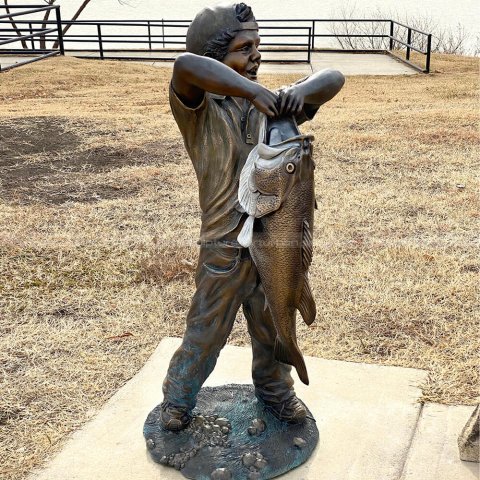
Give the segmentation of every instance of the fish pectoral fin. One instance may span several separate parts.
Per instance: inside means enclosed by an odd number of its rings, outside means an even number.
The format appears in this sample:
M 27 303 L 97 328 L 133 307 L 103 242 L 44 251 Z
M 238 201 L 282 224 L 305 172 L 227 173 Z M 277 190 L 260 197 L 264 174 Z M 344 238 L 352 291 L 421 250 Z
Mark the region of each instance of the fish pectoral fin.
M 302 355 L 296 342 L 292 340 L 288 345 L 284 343 L 280 340 L 279 336 L 277 336 L 275 341 L 274 354 L 276 360 L 293 366 L 296 368 L 298 374 L 300 379 L 304 384 L 309 385 L 309 380 L 308 375 L 305 363 Z
M 253 228 L 255 217 L 250 215 L 245 221 L 243 226 L 237 238 L 237 240 L 243 247 L 247 248 L 251 245 L 253 236 Z
M 311 325 L 314 321 L 316 316 L 316 306 L 309 283 L 307 275 L 305 275 L 304 283 L 301 296 L 300 302 L 297 308 L 302 316 L 303 320 L 307 325 Z

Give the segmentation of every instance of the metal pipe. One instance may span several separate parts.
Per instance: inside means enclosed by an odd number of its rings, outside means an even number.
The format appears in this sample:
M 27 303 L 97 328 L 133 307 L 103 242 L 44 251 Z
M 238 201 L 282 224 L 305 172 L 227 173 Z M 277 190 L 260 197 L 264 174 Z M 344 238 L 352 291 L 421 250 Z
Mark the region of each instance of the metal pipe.
M 0 64 L 0 71 L 6 71 L 20 66 L 38 61 L 49 57 L 52 56 L 58 55 L 60 53 L 57 51 L 53 51 L 32 59 L 29 59 L 22 62 L 19 62 L 15 64 L 7 66 L 2 69 Z
M 8 40 L 4 40 L 0 41 L 0 45 L 5 45 L 7 44 L 16 42 L 21 40 L 24 39 L 24 40 L 29 39 L 33 37 L 38 36 L 42 33 L 47 33 L 56 32 L 56 29 L 50 29 L 48 30 L 42 30 L 41 33 L 35 33 L 31 35 L 24 35 L 13 38 L 9 38 Z
M 58 5 L 56 8 L 56 19 L 58 34 L 58 44 L 60 53 L 63 57 L 65 54 L 63 38 L 62 22 L 61 19 L 60 8 Z
M 162 17 L 162 34 L 163 44 L 163 48 L 165 48 L 165 38 L 164 21 Z
M 392 21 L 390 21 L 390 35 L 389 50 L 392 51 L 393 49 L 393 44 L 394 26 L 394 22 Z
M 148 21 L 148 34 L 149 48 L 150 52 L 152 49 L 151 32 L 151 30 L 150 21 Z
M 432 35 L 433 34 L 429 34 L 427 38 L 427 45 L 426 62 L 425 73 L 430 73 L 430 72 L 431 51 Z
M 407 41 L 406 58 L 408 60 L 410 60 L 411 45 L 412 35 L 412 30 L 410 27 L 408 30 Z
M 33 51 L 35 48 L 34 38 L 32 35 L 31 40 L 31 47 Z M 33 24 L 29 23 L 29 30 L 30 34 L 33 34 L 32 25 Z
M 417 52 L 425 55 L 428 52 L 425 52 L 417 48 L 412 45 L 410 45 L 410 49 L 415 51 Z M 405 46 L 409 45 L 408 44 L 397 38 L 393 38 L 394 41 L 395 39 L 395 42 Z
M 394 23 L 398 25 L 406 28 L 410 28 L 414 31 L 421 34 L 426 36 L 430 34 L 427 33 L 422 31 L 404 24 L 393 20 L 393 24 Z
M 308 45 L 307 60 L 310 65 L 311 62 L 311 28 L 308 28 Z
M 57 6 L 47 6 L 49 7 L 44 7 L 33 9 L 18 13 L 14 13 L 5 15 L 0 15 L 0 19 L 13 17 L 20 16 L 43 11 L 51 10 L 59 7 Z M 15 6 L 10 6 L 8 7 L 12 8 Z
M 311 47 L 313 51 L 315 48 L 315 20 L 312 20 L 312 43 Z
M 102 40 L 101 29 L 101 25 L 99 24 L 97 24 L 97 30 L 99 47 L 100 57 L 102 59 L 104 58 L 103 45 Z

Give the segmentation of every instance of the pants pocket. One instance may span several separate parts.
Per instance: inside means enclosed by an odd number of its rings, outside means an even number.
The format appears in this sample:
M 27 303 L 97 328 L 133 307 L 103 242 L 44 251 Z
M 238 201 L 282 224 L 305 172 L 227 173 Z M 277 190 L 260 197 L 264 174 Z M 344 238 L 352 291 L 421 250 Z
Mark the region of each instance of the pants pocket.
M 208 247 L 208 251 L 203 264 L 207 271 L 213 274 L 220 275 L 227 275 L 233 272 L 239 264 L 239 249 L 220 243 Z

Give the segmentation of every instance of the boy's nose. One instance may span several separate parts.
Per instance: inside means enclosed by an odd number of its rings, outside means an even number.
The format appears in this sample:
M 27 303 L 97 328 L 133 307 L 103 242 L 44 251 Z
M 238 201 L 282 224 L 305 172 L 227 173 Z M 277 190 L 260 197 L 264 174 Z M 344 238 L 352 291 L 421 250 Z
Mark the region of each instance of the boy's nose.
M 261 55 L 257 48 L 257 47 L 254 46 L 253 48 L 251 57 L 252 61 L 259 61 L 261 59 Z

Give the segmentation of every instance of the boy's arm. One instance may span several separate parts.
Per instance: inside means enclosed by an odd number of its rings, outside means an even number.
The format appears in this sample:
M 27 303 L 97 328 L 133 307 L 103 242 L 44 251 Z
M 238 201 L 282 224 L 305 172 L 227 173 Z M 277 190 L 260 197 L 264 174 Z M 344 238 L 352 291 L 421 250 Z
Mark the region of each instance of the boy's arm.
M 281 103 L 279 108 L 280 114 L 289 113 L 294 113 L 298 114 L 302 111 L 304 104 L 319 106 L 331 100 L 341 89 L 345 82 L 345 78 L 342 73 L 336 70 L 329 69 L 325 69 L 310 76 L 303 81 L 289 87 L 283 91 Z
M 182 101 L 191 108 L 197 107 L 202 101 L 206 91 L 217 94 L 247 98 L 262 112 L 269 116 L 278 115 L 276 104 L 278 96 L 259 84 L 242 76 L 229 67 L 218 61 L 210 58 L 189 53 L 181 54 L 176 60 L 173 68 L 172 84 L 173 88 Z

